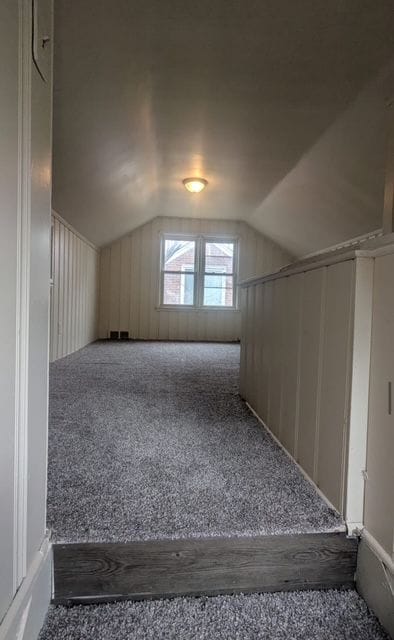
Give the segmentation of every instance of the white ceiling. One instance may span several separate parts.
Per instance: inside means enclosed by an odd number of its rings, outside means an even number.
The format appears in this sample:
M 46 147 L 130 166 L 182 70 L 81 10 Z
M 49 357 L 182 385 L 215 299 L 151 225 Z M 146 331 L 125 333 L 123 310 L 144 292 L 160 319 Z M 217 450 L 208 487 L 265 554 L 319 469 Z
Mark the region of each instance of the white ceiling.
M 349 107 L 363 87 L 393 55 L 394 7 L 392 0 L 200 0 L 73 0 L 55 1 L 54 130 L 54 208 L 90 240 L 102 246 L 157 215 L 245 220 L 298 255 L 379 227 L 383 153 L 378 148 L 370 170 L 359 175 L 354 157 L 343 151 L 346 135 L 358 154 L 370 155 L 370 146 L 383 141 L 381 106 L 368 97 Z M 210 182 L 205 192 L 193 196 L 181 186 L 183 177 L 199 174 Z M 360 130 L 351 126 L 354 107 L 359 128 L 373 120 L 367 143 L 359 145 Z M 337 166 L 336 175 L 327 180 L 327 163 Z M 347 186 L 337 192 L 338 180 Z

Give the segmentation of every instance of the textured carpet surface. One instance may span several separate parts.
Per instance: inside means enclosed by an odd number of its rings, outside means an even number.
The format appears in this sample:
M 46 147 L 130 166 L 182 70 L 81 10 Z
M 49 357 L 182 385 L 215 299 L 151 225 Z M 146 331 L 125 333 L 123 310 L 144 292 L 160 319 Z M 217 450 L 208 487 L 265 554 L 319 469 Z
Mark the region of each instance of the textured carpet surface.
M 340 516 L 326 505 L 252 414 L 238 395 L 239 345 L 170 343 L 98 342 L 50 365 L 49 477 L 48 482 L 48 523 L 57 541 L 120 541 L 172 537 L 249 535 L 327 531 L 343 529 Z
M 62 607 L 51 607 L 39 640 L 145 640 L 347 640 L 390 640 L 357 592 L 352 591 L 303 592 L 226 596 L 135 602 L 126 602 L 102 605 L 79 606 L 70 608 Z

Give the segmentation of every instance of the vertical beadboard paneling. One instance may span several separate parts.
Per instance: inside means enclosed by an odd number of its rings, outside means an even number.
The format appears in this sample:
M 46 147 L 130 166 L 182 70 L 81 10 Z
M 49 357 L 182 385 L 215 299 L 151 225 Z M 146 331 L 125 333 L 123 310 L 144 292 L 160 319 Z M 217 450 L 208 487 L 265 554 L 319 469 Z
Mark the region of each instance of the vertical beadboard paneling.
M 241 312 L 226 310 L 220 311 L 159 310 L 160 264 L 160 238 L 162 233 L 229 235 L 239 238 L 239 280 L 270 272 L 290 261 L 290 257 L 261 234 L 242 222 L 158 217 L 105 248 L 101 251 L 100 284 L 100 338 L 108 337 L 108 331 L 128 330 L 130 338 L 170 340 L 202 340 L 233 341 L 239 339 L 241 328 Z M 239 303 L 245 293 L 239 291 Z
M 52 320 L 54 327 L 58 327 L 59 297 L 59 289 L 53 287 L 53 280 L 55 272 L 59 270 L 59 257 L 60 235 L 59 222 L 55 218 L 52 222 L 51 243 L 52 241 L 51 254 L 51 263 L 52 267 L 51 276 L 52 280 L 51 285 L 51 290 L 50 311 Z M 57 359 L 57 347 L 56 334 L 51 333 L 50 340 L 50 361 Z
M 130 277 L 129 279 L 131 257 L 130 253 L 131 249 L 131 243 L 130 238 L 127 236 L 121 240 L 120 245 L 120 298 L 119 303 L 120 307 L 119 318 L 119 326 L 121 331 L 128 331 L 130 322 Z
M 319 377 L 318 373 L 321 356 L 322 295 L 324 291 L 323 282 L 326 268 L 321 268 L 304 274 L 304 286 L 302 304 L 300 372 L 299 407 L 298 461 L 311 478 L 315 479 L 315 456 L 317 435 Z
M 76 295 L 77 291 L 76 289 L 77 273 L 76 275 L 77 267 L 77 239 L 72 236 L 70 238 L 69 249 L 70 285 L 70 306 L 69 310 L 70 318 L 70 326 L 71 328 L 69 337 L 68 352 L 69 353 L 73 350 L 73 346 L 75 343 L 76 309 Z
M 66 320 L 65 343 L 65 350 L 61 355 L 71 352 L 72 338 L 72 319 L 73 303 L 72 299 L 73 283 L 72 275 L 73 271 L 72 266 L 73 262 L 72 245 L 72 238 L 71 234 L 67 233 L 67 271 L 65 275 L 66 283 L 65 310 Z
M 247 313 L 248 321 L 246 325 L 246 360 L 245 364 L 246 368 L 246 381 L 247 387 L 250 391 L 251 402 L 254 406 L 255 402 L 254 370 L 254 350 L 255 346 L 254 344 L 255 334 L 254 330 L 255 322 L 255 310 L 256 286 L 253 286 L 248 289 L 247 308 Z
M 57 344 L 56 359 L 58 358 L 63 351 L 64 337 L 64 293 L 65 289 L 64 285 L 65 263 L 65 226 L 59 223 L 59 261 L 57 265 L 58 280 L 57 285 L 59 292 L 58 324 L 53 326 L 51 321 L 51 335 L 56 343 Z
M 110 250 L 106 248 L 100 252 L 100 297 L 99 334 L 99 338 L 109 338 L 109 314 L 110 306 L 109 302 L 110 282 Z
M 264 291 L 263 319 L 262 330 L 264 337 L 262 360 L 262 388 L 261 392 L 262 396 L 262 418 L 268 425 L 270 416 L 271 404 L 272 386 L 271 373 L 272 361 L 271 352 L 272 348 L 273 306 L 273 282 L 267 282 L 264 286 L 261 285 Z
M 131 243 L 131 260 L 129 274 L 130 302 L 130 321 L 129 334 L 131 338 L 137 338 L 139 335 L 140 320 L 139 322 L 140 312 L 140 298 L 141 280 L 140 276 L 141 270 L 141 230 L 137 229 L 130 237 Z M 109 300 L 102 300 L 101 305 L 108 314 L 110 309 L 104 307 L 109 304 Z M 110 254 L 111 250 L 111 246 L 105 250 Z
M 148 300 L 149 328 L 149 338 L 156 340 L 159 336 L 159 315 L 156 311 L 159 301 L 158 295 L 160 283 L 159 279 L 160 265 L 160 245 L 157 244 L 160 237 L 160 229 L 158 219 L 154 219 L 150 225 L 150 247 L 149 251 L 151 256 L 150 265 L 149 297 L 145 296 Z M 184 324 L 182 321 L 184 314 L 180 314 L 179 319 L 179 339 L 185 339 Z M 159 250 L 156 249 L 159 245 Z
M 262 285 L 256 285 L 255 290 L 254 337 L 254 360 L 253 362 L 254 378 L 255 405 L 260 416 L 261 415 L 262 409 L 262 362 L 263 342 L 265 338 L 263 334 L 262 328 L 264 312 L 263 303 L 264 305 L 263 293 L 264 291 Z
M 121 245 L 119 241 L 112 246 L 110 257 L 110 279 L 109 302 L 109 327 L 110 331 L 120 331 L 120 287 L 121 279 L 120 275 L 121 263 Z
M 248 289 L 243 290 L 243 308 L 244 312 L 242 313 L 241 324 L 240 339 L 241 343 L 240 354 L 240 376 L 239 380 L 240 388 L 240 394 L 243 398 L 247 397 L 248 390 L 247 385 L 247 370 L 246 366 L 247 362 L 246 358 L 247 340 L 247 328 L 248 316 L 247 312 L 248 298 L 248 293 L 250 288 L 246 288 Z
M 55 360 L 75 351 L 97 338 L 98 292 L 99 270 L 99 253 L 97 249 L 73 230 L 68 224 L 55 214 L 53 218 L 54 231 L 53 236 L 53 278 L 50 332 L 51 360 Z
M 289 452 L 294 456 L 296 444 L 296 437 L 298 429 L 297 403 L 299 375 L 299 344 L 301 300 L 303 277 L 300 273 L 283 280 L 286 288 L 285 295 L 285 302 L 283 330 L 283 374 L 281 423 L 280 428 L 280 439 L 282 443 Z
M 278 279 L 274 281 L 273 308 L 272 314 L 273 318 L 272 335 L 272 352 L 275 356 L 272 361 L 271 374 L 270 414 L 270 427 L 275 435 L 279 437 L 280 431 L 282 400 L 282 388 L 284 365 L 283 353 L 284 325 L 284 320 L 286 312 L 285 303 L 286 283 L 286 279 Z
M 151 293 L 150 289 L 152 265 L 152 257 L 151 253 L 152 249 L 152 223 L 143 226 L 141 232 L 141 257 L 140 261 L 141 265 L 140 276 L 140 285 L 139 306 L 140 312 L 139 316 L 140 320 L 140 324 L 139 337 L 143 339 L 149 339 L 150 337 L 149 331 L 150 323 L 150 313 Z M 112 254 L 112 247 L 111 249 L 111 256 Z
M 244 289 L 244 300 L 241 369 L 242 393 L 290 454 L 294 456 L 332 504 L 344 514 L 345 485 L 347 480 L 348 426 L 351 381 L 353 368 L 352 336 L 354 309 L 354 282 L 355 260 L 340 262 L 298 273 L 276 276 L 266 281 L 252 283 Z
M 347 425 L 349 390 L 349 351 L 351 347 L 351 331 L 354 270 L 354 260 L 327 267 L 327 279 L 325 309 L 325 324 L 322 360 L 323 364 L 322 371 L 319 426 L 318 469 L 318 485 L 336 508 L 342 510 L 343 500 L 346 446 L 348 425 Z

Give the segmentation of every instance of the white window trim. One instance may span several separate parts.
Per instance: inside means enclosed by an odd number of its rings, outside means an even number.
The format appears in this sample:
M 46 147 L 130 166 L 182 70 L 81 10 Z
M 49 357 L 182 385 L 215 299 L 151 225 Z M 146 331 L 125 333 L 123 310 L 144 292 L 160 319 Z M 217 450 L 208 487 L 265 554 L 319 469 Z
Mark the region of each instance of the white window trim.
M 206 235 L 176 234 L 166 233 L 160 235 L 160 278 L 158 310 L 197 311 L 238 311 L 238 279 L 239 257 L 239 237 L 223 235 L 217 236 Z M 164 294 L 164 273 L 184 273 L 176 271 L 172 272 L 164 270 L 164 261 L 165 257 L 164 252 L 165 240 L 171 240 L 190 241 L 195 242 L 195 270 L 189 273 L 194 273 L 194 302 L 192 305 L 178 304 L 166 304 L 163 302 Z M 205 245 L 208 243 L 216 243 L 234 243 L 233 268 L 233 274 L 226 274 L 233 279 L 233 305 L 229 306 L 220 306 L 203 305 L 204 293 L 205 259 Z M 223 273 L 213 273 L 209 272 L 208 275 L 223 275 Z

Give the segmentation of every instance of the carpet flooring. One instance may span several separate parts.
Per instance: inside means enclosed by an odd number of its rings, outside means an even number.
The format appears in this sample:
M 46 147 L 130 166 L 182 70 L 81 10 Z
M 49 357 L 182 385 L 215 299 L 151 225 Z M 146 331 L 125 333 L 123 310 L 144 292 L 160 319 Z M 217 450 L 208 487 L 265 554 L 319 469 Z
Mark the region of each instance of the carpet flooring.
M 316 591 L 193 598 L 136 602 L 122 602 L 113 604 L 67 607 L 51 607 L 39 640 L 137 640 L 328 640 L 390 640 L 379 623 L 355 591 L 333 591 Z
M 340 516 L 326 505 L 248 409 L 238 394 L 239 346 L 222 344 L 156 343 L 100 341 L 52 364 L 50 368 L 50 408 L 48 491 L 48 524 L 57 542 L 118 541 L 210 536 L 234 536 L 285 533 L 327 532 L 345 528 Z

